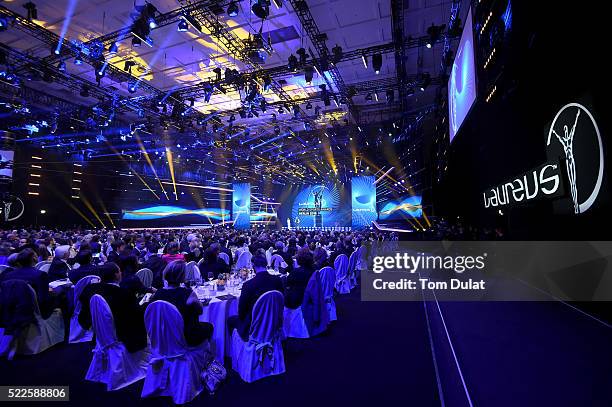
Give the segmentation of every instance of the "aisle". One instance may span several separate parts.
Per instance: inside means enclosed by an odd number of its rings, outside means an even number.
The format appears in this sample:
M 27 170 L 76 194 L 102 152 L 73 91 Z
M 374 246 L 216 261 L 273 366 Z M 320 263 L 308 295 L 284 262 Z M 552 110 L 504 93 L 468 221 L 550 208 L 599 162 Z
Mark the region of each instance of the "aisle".
M 213 396 L 202 394 L 190 405 L 224 406 L 255 405 L 277 406 L 378 405 L 387 403 L 394 405 L 439 406 L 438 392 L 422 303 L 361 303 L 358 291 L 341 297 L 337 301 L 339 320 L 330 332 L 312 340 L 289 340 L 285 347 L 287 373 L 250 384 L 243 383 L 230 369 L 227 383 Z M 141 382 L 117 392 L 107 393 L 101 385 L 81 381 L 91 359 L 90 344 L 59 345 L 35 357 L 21 358 L 11 362 L 0 360 L 0 384 L 69 385 L 72 403 L 90 407 L 132 405 L 165 406 L 169 403 L 165 399 L 140 400 Z

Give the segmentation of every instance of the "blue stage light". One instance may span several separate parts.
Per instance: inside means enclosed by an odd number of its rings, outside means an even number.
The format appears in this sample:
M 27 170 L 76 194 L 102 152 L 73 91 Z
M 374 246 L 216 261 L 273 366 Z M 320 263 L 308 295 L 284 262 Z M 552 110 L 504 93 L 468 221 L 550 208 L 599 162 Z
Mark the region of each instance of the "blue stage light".
M 177 31 L 181 32 L 185 32 L 188 31 L 188 23 L 183 19 L 181 19 L 178 24 Z

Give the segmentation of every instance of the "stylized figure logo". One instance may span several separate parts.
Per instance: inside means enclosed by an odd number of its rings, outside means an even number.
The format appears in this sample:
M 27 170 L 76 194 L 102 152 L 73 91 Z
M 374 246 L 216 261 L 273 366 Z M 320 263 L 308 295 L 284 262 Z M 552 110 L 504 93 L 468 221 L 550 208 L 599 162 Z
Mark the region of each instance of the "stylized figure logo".
M 582 105 L 575 103 L 570 103 L 562 108 L 556 115 L 550 128 L 547 142 L 547 146 L 551 144 L 552 135 L 554 135 L 561 145 L 565 155 L 568 179 L 570 184 L 571 195 L 574 205 L 574 213 L 578 214 L 583 213 L 589 209 L 597 198 L 602 185 L 604 165 L 603 150 L 603 146 L 598 126 L 591 113 Z M 576 162 L 574 154 L 574 139 L 581 112 L 584 112 L 590 119 L 598 140 L 599 148 L 599 165 L 598 176 L 593 190 L 584 202 L 580 202 L 579 191 L 577 183 L 577 175 Z M 563 134 L 559 135 L 555 129 L 558 121 L 566 109 L 577 109 L 573 125 L 571 130 L 566 122 L 563 126 Z
M 9 196 L 8 199 L 2 201 L 2 211 L 3 217 L 5 222 L 10 222 L 19 219 L 23 215 L 25 208 L 23 202 L 20 198 L 13 196 Z M 18 210 L 11 212 L 13 204 L 17 204 Z

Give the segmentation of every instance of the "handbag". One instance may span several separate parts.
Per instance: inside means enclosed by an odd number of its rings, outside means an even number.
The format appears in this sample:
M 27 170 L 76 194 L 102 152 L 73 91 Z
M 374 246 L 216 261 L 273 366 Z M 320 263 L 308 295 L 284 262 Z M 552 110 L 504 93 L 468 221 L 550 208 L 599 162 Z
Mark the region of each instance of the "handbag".
M 221 383 L 225 380 L 227 373 L 226 369 L 220 362 L 213 358 L 206 367 L 203 371 L 201 375 L 201 379 L 210 394 L 214 394 L 216 390 L 220 387 Z

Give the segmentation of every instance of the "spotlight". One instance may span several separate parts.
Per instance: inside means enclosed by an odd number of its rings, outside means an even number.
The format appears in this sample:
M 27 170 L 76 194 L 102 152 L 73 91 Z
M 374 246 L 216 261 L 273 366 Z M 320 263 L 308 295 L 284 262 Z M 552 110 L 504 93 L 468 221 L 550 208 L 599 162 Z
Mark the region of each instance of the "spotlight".
M 222 80 L 222 72 L 220 67 L 217 67 L 212 70 L 216 75 L 216 81 L 218 81 L 218 82 Z
M 298 54 L 301 66 L 302 64 L 303 66 L 306 62 L 308 57 L 305 49 L 303 47 L 299 49 L 295 52 Z
M 228 121 L 229 122 L 231 123 L 235 121 L 236 119 L 234 114 L 231 114 L 231 115 Z
M 33 2 L 29 2 L 23 5 L 23 6 L 27 11 L 27 19 L 30 21 L 39 19 L 38 18 L 36 5 Z
M 264 79 L 264 83 L 263 90 L 265 91 L 269 91 L 271 87 L 272 83 L 272 81 L 270 77 L 265 77 Z
M 305 69 L 305 74 L 304 72 L 305 77 L 305 81 L 307 84 L 311 84 L 312 83 L 314 74 L 314 70 L 312 66 L 307 66 Z
M 341 60 L 343 56 L 343 52 L 342 48 L 338 45 L 336 45 L 332 50 L 335 64 Z
M 422 81 L 420 87 L 420 91 L 423 92 L 425 91 L 427 87 L 431 84 L 431 78 L 429 73 L 425 73 L 422 77 Z
M 229 5 L 227 9 L 227 12 L 228 16 L 232 17 L 236 17 L 237 16 L 239 12 L 239 8 L 237 3 L 236 1 L 232 1 Z
M 136 91 L 137 86 L 137 82 L 135 81 L 130 81 L 128 84 L 128 91 L 131 93 L 135 93 Z
M 443 25 L 437 26 L 432 23 L 432 25 L 427 29 L 427 33 L 429 37 L 426 43 L 426 47 L 430 49 L 432 48 L 435 43 L 439 40 L 442 31 L 446 26 L 447 25 Z
M 54 49 L 53 53 L 56 55 L 60 55 L 61 51 L 61 43 L 57 43 L 59 44 Z
M 294 105 L 293 108 L 293 113 L 295 118 L 299 117 L 300 109 L 299 105 Z
M 288 57 L 288 66 L 289 70 L 294 72 L 297 71 L 298 64 L 298 60 L 296 56 L 292 54 Z
M 190 98 L 189 100 L 190 104 L 189 106 L 193 108 L 195 104 L 195 100 L 194 98 Z
M 266 100 L 262 98 L 261 102 L 260 103 L 260 108 L 263 113 L 265 113 L 267 109 L 267 104 Z
M 245 119 L 247 115 L 246 116 L 246 111 L 244 109 L 240 109 L 239 112 L 240 117 L 243 119 Z
M 58 70 L 62 72 L 65 72 L 66 70 L 66 63 L 64 61 L 60 61 L 58 64 Z
M 74 64 L 77 65 L 82 65 L 83 63 L 82 57 L 79 55 L 75 57 Z
M 278 113 L 280 114 L 284 114 L 284 110 L 282 106 L 280 108 L 279 106 Z
M 185 32 L 188 31 L 188 22 L 181 18 L 178 24 L 177 31 L 181 32 Z
M 378 53 L 372 56 L 372 65 L 374 70 L 377 75 L 379 74 L 382 67 L 382 54 Z
M 132 37 L 132 46 L 135 47 L 140 47 L 142 43 L 141 39 L 137 37 L 133 36 L 135 37 Z
M 308 101 L 305 107 L 308 110 L 312 109 L 312 105 L 310 101 Z
M 116 42 L 114 42 L 109 46 L 108 52 L 112 55 L 116 54 L 118 50 L 118 47 Z
M 2 17 L 0 17 L 0 32 L 6 31 L 8 28 L 8 21 L 6 18 Z
M 251 9 L 253 14 L 254 14 L 259 18 L 263 20 L 265 20 L 269 15 L 269 6 L 266 0 L 257 0 L 257 2 L 253 5 Z
M 148 24 L 150 29 L 153 29 L 157 27 L 157 24 L 154 18 L 152 17 L 151 16 L 148 20 Z
M 362 61 L 364 65 L 364 66 L 367 70 L 368 66 L 368 60 L 366 55 L 364 53 L 362 56 Z

